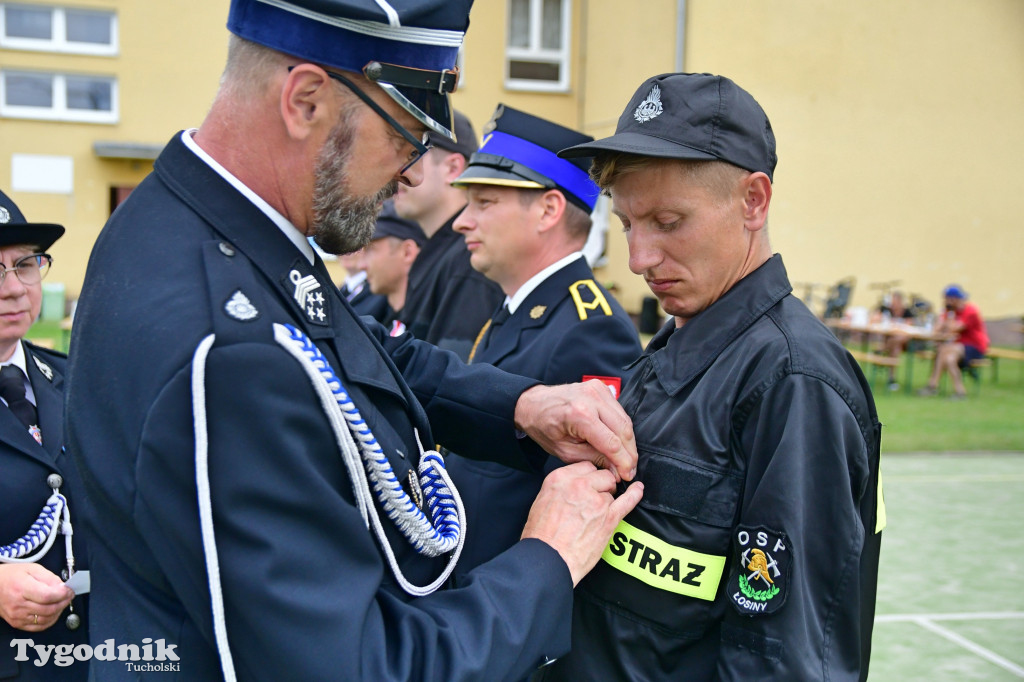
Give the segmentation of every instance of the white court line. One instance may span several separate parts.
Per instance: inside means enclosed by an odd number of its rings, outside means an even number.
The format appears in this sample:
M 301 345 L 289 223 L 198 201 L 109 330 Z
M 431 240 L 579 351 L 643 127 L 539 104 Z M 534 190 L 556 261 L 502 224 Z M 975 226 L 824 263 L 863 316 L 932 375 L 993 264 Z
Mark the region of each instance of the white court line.
M 958 645 L 1019 677 L 1024 679 L 1024 668 L 1016 664 L 962 636 L 935 623 L 934 620 L 974 620 L 1019 619 L 1024 618 L 1024 613 L 1020 612 L 973 613 L 917 614 L 889 614 L 876 617 L 876 622 L 912 622 Z
M 916 622 L 921 619 L 925 619 L 933 621 L 940 620 L 990 620 L 1013 619 L 1024 619 L 1024 612 L 967 612 L 964 613 L 885 614 L 876 616 L 874 622 Z

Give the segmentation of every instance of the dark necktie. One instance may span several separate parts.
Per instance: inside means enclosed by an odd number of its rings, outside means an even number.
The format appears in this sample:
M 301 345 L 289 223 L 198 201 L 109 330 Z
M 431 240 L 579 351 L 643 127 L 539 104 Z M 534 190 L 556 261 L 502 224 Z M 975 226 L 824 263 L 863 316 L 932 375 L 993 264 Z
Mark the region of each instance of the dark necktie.
M 511 314 L 507 305 L 503 305 L 499 310 L 492 318 L 491 324 L 492 328 L 502 324 L 509 319 Z
M 0 395 L 7 403 L 11 410 L 25 426 L 29 431 L 34 426 L 38 427 L 38 418 L 35 406 L 27 399 L 25 384 L 26 377 L 20 368 L 14 365 L 5 365 L 0 371 Z
M 468 362 L 471 364 L 482 341 L 484 349 L 489 344 L 490 338 L 489 333 L 509 319 L 511 314 L 507 305 L 503 305 L 484 325 L 478 334 L 469 355 Z

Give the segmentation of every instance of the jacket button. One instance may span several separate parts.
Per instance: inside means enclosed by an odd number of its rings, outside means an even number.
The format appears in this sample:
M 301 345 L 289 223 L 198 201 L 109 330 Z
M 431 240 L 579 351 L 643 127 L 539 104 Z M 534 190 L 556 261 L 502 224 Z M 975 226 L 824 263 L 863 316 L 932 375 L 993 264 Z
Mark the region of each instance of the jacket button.
M 60 488 L 63 484 L 63 478 L 58 474 L 55 473 L 48 476 L 46 481 L 48 486 L 51 488 Z
M 220 242 L 218 246 L 220 251 L 226 256 L 231 257 L 235 255 L 235 251 L 233 247 L 228 244 L 224 242 Z

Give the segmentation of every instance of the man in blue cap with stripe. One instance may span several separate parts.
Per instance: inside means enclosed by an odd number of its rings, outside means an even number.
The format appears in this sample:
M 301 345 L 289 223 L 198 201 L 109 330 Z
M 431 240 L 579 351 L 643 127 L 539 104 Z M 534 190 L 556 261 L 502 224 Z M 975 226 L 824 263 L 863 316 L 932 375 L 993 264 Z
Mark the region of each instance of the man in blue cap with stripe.
M 506 299 L 480 331 L 472 351 L 471 363 L 490 363 L 505 370 L 555 385 L 593 379 L 601 381 L 616 399 L 627 372 L 624 368 L 641 354 L 638 333 L 630 317 L 606 289 L 594 280 L 594 275 L 581 251 L 591 228 L 591 214 L 600 191 L 587 174 L 588 162 L 558 158 L 558 150 L 594 139 L 563 126 L 500 104 L 488 126 L 483 146 L 470 157 L 469 164 L 453 184 L 467 189 L 469 204 L 454 221 L 454 229 L 464 237 L 472 267 L 500 286 Z M 469 531 L 458 572 L 461 576 L 518 542 L 531 506 L 543 482 L 543 472 L 521 472 L 497 464 L 452 455 L 447 465 L 465 501 Z
M 453 354 L 358 317 L 336 289 L 307 237 L 332 254 L 355 251 L 370 239 L 381 205 L 398 183 L 419 184 L 426 133 L 452 136 L 448 95 L 456 84 L 455 59 L 469 18 L 467 0 L 232 0 L 228 26 L 233 34 L 220 90 L 201 128 L 175 134 L 146 178 L 112 217 L 94 247 L 76 316 L 68 381 L 68 445 L 86 482 L 88 523 L 96 532 L 92 640 L 97 652 L 149 646 L 153 661 L 93 659 L 96 680 L 136 679 L 147 671 L 172 670 L 187 680 L 489 680 L 519 678 L 568 649 L 572 588 L 594 564 L 616 523 L 640 498 L 640 484 L 615 498 L 617 479 L 630 479 L 636 459 L 628 418 L 606 392 L 588 384 L 549 388 L 485 365 L 466 366 Z M 546 448 L 573 463 L 548 475 L 521 543 L 475 572 L 466 590 L 437 592 L 453 570 L 465 537 L 464 511 L 439 455 L 426 449 L 440 440 L 464 452 L 530 469 L 544 467 Z

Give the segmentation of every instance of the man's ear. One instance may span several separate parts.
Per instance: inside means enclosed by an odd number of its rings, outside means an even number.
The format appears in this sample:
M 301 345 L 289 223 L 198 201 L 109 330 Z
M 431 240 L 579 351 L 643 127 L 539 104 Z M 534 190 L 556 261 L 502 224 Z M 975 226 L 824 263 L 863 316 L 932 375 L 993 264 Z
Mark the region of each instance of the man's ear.
M 402 257 L 403 261 L 411 266 L 412 262 L 416 259 L 421 249 L 412 239 L 406 239 L 401 242 L 402 250 Z
M 537 200 L 537 205 L 541 209 L 539 230 L 543 232 L 550 229 L 560 222 L 565 213 L 567 201 L 561 191 L 552 189 L 544 192 Z
M 289 135 L 296 140 L 304 140 L 316 129 L 321 126 L 331 117 L 328 97 L 331 91 L 330 79 L 322 69 L 312 64 L 298 64 L 290 70 L 282 85 L 280 100 L 281 115 Z
M 772 193 L 772 187 L 771 182 L 766 174 L 762 172 L 755 172 L 745 178 L 742 183 L 744 227 L 752 232 L 762 229 L 766 222 Z
M 444 179 L 446 184 L 449 184 L 461 175 L 468 163 L 467 159 L 462 154 L 455 152 L 447 154 L 443 161 Z

